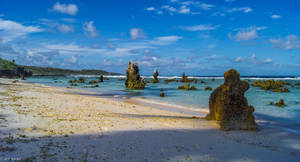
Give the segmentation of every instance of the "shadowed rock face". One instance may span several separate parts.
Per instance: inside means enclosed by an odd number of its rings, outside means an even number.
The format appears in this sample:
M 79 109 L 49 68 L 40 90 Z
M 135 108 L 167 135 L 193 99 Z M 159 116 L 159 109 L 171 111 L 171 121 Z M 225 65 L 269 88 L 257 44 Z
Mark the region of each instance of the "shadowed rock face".
M 103 82 L 104 79 L 102 74 L 98 79 L 99 82 Z
M 244 97 L 244 93 L 248 90 L 249 86 L 247 82 L 240 80 L 240 74 L 236 70 L 232 69 L 224 73 L 225 82 L 220 86 L 213 91 L 209 99 L 209 107 L 210 113 L 205 117 L 210 120 L 216 120 L 222 130 L 247 130 L 256 131 L 258 127 L 256 123 L 253 115 L 254 109 L 251 105 L 248 105 L 248 100 Z
M 153 83 L 158 83 L 159 82 L 158 78 L 159 74 L 157 70 L 155 69 L 154 68 L 153 76 L 154 78 L 152 80 Z
M 139 67 L 138 69 L 137 63 L 133 63 L 129 62 L 128 67 L 126 71 L 127 78 L 125 82 L 125 84 L 126 88 L 133 89 L 144 89 L 145 85 L 144 81 L 143 80 L 140 76 L 139 71 Z

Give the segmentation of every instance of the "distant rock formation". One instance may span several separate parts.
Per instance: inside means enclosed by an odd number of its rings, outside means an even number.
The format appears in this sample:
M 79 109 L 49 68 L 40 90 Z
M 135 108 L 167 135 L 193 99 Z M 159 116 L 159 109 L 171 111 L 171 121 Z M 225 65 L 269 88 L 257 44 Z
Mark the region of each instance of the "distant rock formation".
M 170 79 L 167 79 L 163 81 L 167 84 L 170 82 L 177 82 L 179 81 L 174 78 Z
M 82 77 L 80 77 L 77 82 L 80 83 L 85 83 L 85 79 Z
M 181 78 L 180 82 L 192 82 L 197 80 L 195 79 L 188 79 L 188 78 L 185 74 L 184 72 L 182 75 L 182 80 Z
M 187 84 L 183 86 L 178 86 L 178 89 L 189 91 L 190 90 L 196 90 L 195 86 L 191 86 L 190 88 L 190 84 Z
M 153 74 L 154 79 L 153 77 L 152 82 L 153 83 L 159 83 L 159 82 L 158 78 L 159 74 L 157 70 L 158 69 L 154 69 Z
M 137 67 L 137 63 L 133 63 L 129 62 L 128 67 L 126 71 L 126 74 L 127 78 L 125 82 L 125 84 L 126 88 L 133 89 L 144 89 L 145 85 L 145 84 L 144 80 L 140 77 L 138 65 Z
M 97 81 L 96 80 L 92 80 L 87 83 L 89 84 L 97 84 Z
M 225 83 L 215 89 L 210 96 L 209 101 L 209 107 L 210 113 L 206 117 L 207 119 L 212 120 L 216 120 L 219 125 L 221 130 L 245 130 L 256 131 L 258 127 L 255 121 L 253 114 L 254 110 L 253 106 L 249 105 L 247 100 L 244 96 L 244 93 L 249 89 L 249 84 L 245 81 L 240 81 L 240 74 L 236 70 L 232 69 L 224 73 Z
M 104 81 L 103 75 L 101 75 L 98 80 L 98 82 L 103 82 L 103 79 Z
M 268 90 L 272 90 L 272 92 L 280 92 L 278 93 L 286 92 L 290 92 L 288 88 L 289 87 L 285 87 L 283 86 L 290 85 L 292 84 L 285 82 L 281 80 L 280 81 L 270 80 L 263 81 L 259 80 L 256 81 L 251 85 L 255 87 L 260 87 L 261 89 Z

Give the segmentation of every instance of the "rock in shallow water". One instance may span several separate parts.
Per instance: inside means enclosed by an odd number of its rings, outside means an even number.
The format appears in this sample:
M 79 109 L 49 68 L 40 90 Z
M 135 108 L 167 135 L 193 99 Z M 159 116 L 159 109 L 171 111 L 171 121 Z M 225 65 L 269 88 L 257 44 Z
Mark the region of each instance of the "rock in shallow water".
M 282 108 L 286 106 L 283 99 L 280 99 L 280 101 L 276 103 L 272 102 L 270 102 L 270 106 L 271 105 L 277 106 Z
M 258 127 L 255 121 L 253 114 L 254 110 L 253 106 L 249 105 L 247 100 L 244 96 L 244 93 L 248 90 L 249 84 L 245 81 L 240 81 L 240 74 L 236 70 L 232 69 L 224 73 L 225 82 L 214 90 L 210 96 L 209 101 L 209 107 L 210 113 L 206 117 L 207 119 L 212 120 L 216 120 L 219 125 L 221 130 L 245 130 L 256 131 Z
M 128 67 L 126 71 L 127 78 L 125 82 L 125 84 L 126 88 L 133 89 L 144 89 L 145 85 L 145 84 L 144 80 L 140 77 L 138 65 L 137 67 L 137 63 L 133 63 L 129 62 Z
M 155 68 L 154 70 L 153 75 L 154 78 L 152 79 L 152 83 L 159 83 L 158 77 L 159 73 L 158 72 Z

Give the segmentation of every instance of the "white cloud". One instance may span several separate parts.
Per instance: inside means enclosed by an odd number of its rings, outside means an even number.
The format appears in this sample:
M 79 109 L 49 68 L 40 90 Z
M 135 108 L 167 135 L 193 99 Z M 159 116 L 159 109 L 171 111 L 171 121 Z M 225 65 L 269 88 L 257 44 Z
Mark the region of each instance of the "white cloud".
M 74 32 L 74 28 L 71 26 L 69 26 L 65 24 L 61 24 L 58 26 L 58 30 L 63 33 L 67 33 Z
M 255 39 L 259 37 L 257 33 L 257 31 L 261 30 L 265 30 L 267 28 L 265 27 L 259 27 L 251 26 L 251 27 L 244 29 L 239 29 L 239 30 L 236 35 L 231 35 L 233 34 L 229 33 L 228 37 L 237 41 L 247 41 Z
M 57 51 L 62 54 L 68 55 L 81 54 L 83 53 L 87 55 L 92 54 L 98 54 L 102 53 L 106 51 L 105 49 L 97 49 L 89 47 L 84 47 L 74 44 L 45 44 L 43 45 L 46 50 Z
M 272 60 L 269 58 L 268 58 L 263 62 L 266 63 L 272 63 Z
M 248 13 L 254 11 L 249 7 L 241 7 L 239 8 L 233 8 L 228 10 L 229 13 L 236 12 L 241 12 Z
M 279 19 L 283 17 L 281 15 L 277 15 L 275 14 L 270 16 L 272 17 L 270 18 L 275 19 Z
M 273 44 L 273 46 L 287 50 L 289 50 L 300 49 L 300 41 L 298 36 L 294 35 L 289 35 L 284 39 L 280 38 L 276 39 L 270 39 L 271 44 Z
M 94 27 L 94 22 L 92 21 L 88 21 L 90 22 L 85 22 L 83 25 L 83 29 L 86 35 L 90 37 L 98 37 L 99 35 L 97 30 L 95 26 Z
M 159 40 L 159 41 L 174 42 L 178 41 L 179 40 L 184 38 L 176 35 L 172 35 L 170 36 L 156 37 L 155 39 Z
M 201 3 L 203 4 L 200 4 L 200 6 L 202 9 L 207 11 L 210 10 L 216 6 L 214 5 L 205 3 Z
M 243 57 L 240 56 L 236 58 L 235 61 L 235 62 L 239 62 L 243 61 Z
M 177 12 L 177 9 L 173 7 L 168 5 L 163 5 L 165 6 L 161 6 L 161 8 L 169 12 L 169 14 L 173 15 L 174 12 Z
M 145 9 L 148 11 L 155 11 L 155 8 L 153 7 L 149 7 Z
M 270 58 L 268 58 L 264 60 L 262 60 L 256 57 L 256 54 L 255 54 L 251 55 L 251 56 L 247 58 L 242 58 L 244 57 L 240 56 L 234 59 L 230 59 L 230 61 L 233 61 L 237 63 L 244 63 L 248 65 L 248 64 L 259 65 L 269 65 L 276 66 L 279 64 L 274 63 L 272 59 Z
M 198 25 L 190 26 L 186 26 L 180 27 L 181 29 L 191 31 L 206 31 L 217 30 L 215 29 L 219 26 L 213 26 L 210 24 L 205 24 L 203 25 Z
M 190 8 L 189 8 L 186 6 L 181 6 L 178 12 L 178 13 L 183 14 L 189 14 L 191 12 Z
M 76 63 L 77 62 L 77 58 L 74 56 L 72 56 L 70 62 L 72 63 Z
M 23 37 L 31 33 L 43 32 L 42 31 L 44 30 L 37 26 L 26 26 L 14 21 L 8 20 L 4 20 L 0 18 L 0 36 L 1 36 L 3 41 L 5 42 L 10 41 L 16 38 Z
M 76 15 L 78 11 L 78 9 L 77 5 L 73 4 L 62 4 L 58 2 L 53 6 L 53 10 L 61 13 L 72 15 Z
M 4 14 L 0 14 L 0 17 L 4 17 Z
M 131 39 L 136 40 L 146 39 L 146 35 L 143 29 L 137 28 L 133 28 L 131 29 L 130 30 L 130 35 Z

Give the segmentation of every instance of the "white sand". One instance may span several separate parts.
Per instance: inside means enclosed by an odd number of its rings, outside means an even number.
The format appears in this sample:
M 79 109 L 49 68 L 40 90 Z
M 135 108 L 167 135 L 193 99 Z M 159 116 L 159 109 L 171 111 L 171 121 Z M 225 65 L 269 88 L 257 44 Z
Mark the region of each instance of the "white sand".
M 13 84 L 12 80 L 0 79 L 0 160 L 40 160 L 77 161 L 83 160 L 94 161 L 200 161 L 277 161 L 283 162 L 300 161 L 300 135 L 272 127 L 262 121 L 257 121 L 261 129 L 257 132 L 236 131 L 226 132 L 219 131 L 213 121 L 206 121 L 188 114 L 168 111 L 130 102 L 124 102 L 90 96 L 86 96 L 70 93 L 66 89 L 44 86 L 36 84 L 17 83 Z

